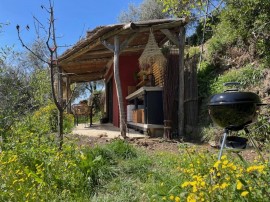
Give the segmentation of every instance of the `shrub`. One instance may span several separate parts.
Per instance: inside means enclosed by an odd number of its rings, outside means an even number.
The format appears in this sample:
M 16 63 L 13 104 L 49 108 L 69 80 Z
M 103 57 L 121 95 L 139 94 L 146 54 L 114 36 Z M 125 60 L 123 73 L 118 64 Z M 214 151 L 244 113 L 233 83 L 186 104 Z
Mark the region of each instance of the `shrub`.
M 216 80 L 212 83 L 210 92 L 213 94 L 220 93 L 224 91 L 224 87 L 223 84 L 227 82 L 240 82 L 242 88 L 244 89 L 259 83 L 263 76 L 262 74 L 262 70 L 254 67 L 250 65 L 247 66 L 240 69 L 231 69 L 224 74 L 219 76 Z
M 15 133 L 23 135 L 23 134 L 28 132 L 33 133 L 39 135 L 49 134 L 57 131 L 57 110 L 55 105 L 51 103 L 51 104 L 42 107 L 36 111 L 34 113 L 27 116 L 22 121 L 15 124 L 14 130 L 13 130 Z M 65 113 L 64 114 L 64 132 L 67 133 L 71 131 L 74 125 L 74 122 L 73 115 Z
M 198 150 L 194 147 L 181 148 L 181 155 L 177 160 L 172 168 L 171 172 L 175 171 L 174 179 L 178 179 L 178 182 L 171 184 L 162 183 L 156 186 L 156 194 L 152 196 L 152 200 L 161 201 L 231 201 L 266 201 L 270 193 L 268 186 L 269 172 L 269 167 L 267 162 L 264 163 L 256 161 L 249 163 L 245 161 L 240 157 L 241 160 L 232 155 L 229 156 L 223 155 L 220 161 L 216 160 L 216 155 L 212 155 L 206 151 Z
M 0 175 L 1 179 L 0 192 L 0 201 L 35 201 L 39 200 L 50 201 L 89 201 L 91 197 L 101 185 L 109 181 L 114 177 L 118 175 L 120 170 L 116 168 L 119 161 L 132 156 L 136 157 L 134 148 L 123 141 L 114 141 L 110 144 L 102 147 L 97 147 L 93 148 L 89 147 L 78 148 L 75 141 L 66 141 L 61 152 L 54 146 L 52 146 L 45 137 L 38 138 L 36 134 L 30 133 L 22 136 L 13 138 L 8 144 L 12 144 L 4 151 L 0 152 Z M 116 151 L 119 147 L 120 152 Z M 40 138 L 42 143 L 40 145 Z
M 206 61 L 202 61 L 198 70 L 198 89 L 199 97 L 202 98 L 208 97 L 210 94 L 211 85 L 214 80 L 215 76 L 215 68 L 213 65 Z
M 111 151 L 115 155 L 119 158 L 126 159 L 133 158 L 137 156 L 136 150 L 127 142 L 120 139 L 114 139 L 108 146 L 108 147 Z
M 64 120 L 63 125 L 64 129 L 64 133 L 70 133 L 72 130 L 74 126 L 74 116 L 72 114 L 64 113 Z
M 258 116 L 256 123 L 250 127 L 250 131 L 252 136 L 261 143 L 265 145 L 263 146 L 270 146 L 269 141 L 270 143 L 270 107 L 268 106 L 263 106 L 259 115 Z

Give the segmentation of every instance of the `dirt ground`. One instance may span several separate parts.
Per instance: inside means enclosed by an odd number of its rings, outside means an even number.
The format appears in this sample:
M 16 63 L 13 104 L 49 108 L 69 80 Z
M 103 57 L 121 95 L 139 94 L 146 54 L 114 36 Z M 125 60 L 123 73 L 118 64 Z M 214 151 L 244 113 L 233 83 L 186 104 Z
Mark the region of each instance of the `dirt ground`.
M 205 144 L 197 144 L 185 142 L 181 142 L 176 140 L 165 141 L 165 140 L 161 138 L 138 137 L 135 137 L 131 138 L 127 138 L 126 141 L 135 146 L 146 150 L 146 152 L 151 153 L 160 152 L 162 151 L 167 152 L 171 152 L 177 154 L 179 154 L 179 147 L 184 146 L 191 147 L 195 146 L 198 150 L 206 150 L 210 152 L 210 153 L 214 153 L 218 154 L 219 152 L 219 148 L 214 147 L 207 143 Z M 79 145 L 82 146 L 91 146 L 102 145 L 107 144 L 114 139 L 120 137 L 111 138 L 107 138 L 109 137 L 101 135 L 98 137 L 87 136 L 79 135 L 72 135 L 77 137 L 79 141 Z M 258 155 L 254 147 L 248 146 L 246 149 L 239 152 L 244 158 L 244 159 L 248 161 L 252 161 L 257 158 L 258 160 Z M 269 159 L 269 152 L 262 152 L 264 159 Z M 226 152 L 228 151 L 224 151 L 224 153 Z

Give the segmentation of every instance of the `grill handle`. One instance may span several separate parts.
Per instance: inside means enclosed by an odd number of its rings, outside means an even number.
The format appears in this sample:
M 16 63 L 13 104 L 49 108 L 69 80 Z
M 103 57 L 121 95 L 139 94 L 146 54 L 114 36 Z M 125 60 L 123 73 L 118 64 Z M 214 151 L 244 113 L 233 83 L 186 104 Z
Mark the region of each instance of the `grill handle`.
M 222 85 L 226 86 L 239 86 L 240 84 L 240 82 L 227 82 Z
M 239 90 L 238 87 L 240 86 L 240 82 L 227 82 L 223 84 L 225 87 L 230 86 L 234 86 L 235 88 L 225 90 L 224 92 L 234 92 Z

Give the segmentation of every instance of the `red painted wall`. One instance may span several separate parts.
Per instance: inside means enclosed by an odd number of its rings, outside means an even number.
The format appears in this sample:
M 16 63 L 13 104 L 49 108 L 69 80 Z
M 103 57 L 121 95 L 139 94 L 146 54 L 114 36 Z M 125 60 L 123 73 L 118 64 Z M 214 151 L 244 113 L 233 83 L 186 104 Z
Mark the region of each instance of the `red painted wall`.
M 124 100 L 124 108 L 126 113 L 127 105 L 126 97 L 128 94 L 128 86 L 134 86 L 136 85 L 136 81 L 134 79 L 134 73 L 138 71 L 139 69 L 139 65 L 138 61 L 139 55 L 133 55 L 129 56 L 120 56 L 119 61 L 119 68 L 121 84 L 122 88 L 122 92 Z M 114 126 L 119 127 L 119 108 L 118 103 L 116 90 L 116 86 L 114 80 L 114 74 L 113 76 L 113 124 Z

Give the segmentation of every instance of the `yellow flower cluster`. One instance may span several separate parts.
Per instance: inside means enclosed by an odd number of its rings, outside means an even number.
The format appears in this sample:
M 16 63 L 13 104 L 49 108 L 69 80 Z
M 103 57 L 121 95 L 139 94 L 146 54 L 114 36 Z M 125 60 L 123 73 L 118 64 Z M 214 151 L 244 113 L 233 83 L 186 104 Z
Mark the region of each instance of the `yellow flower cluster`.
M 183 183 L 182 183 L 181 187 L 184 188 L 190 186 L 192 187 L 192 192 L 194 193 L 203 188 L 206 186 L 206 183 L 203 177 L 199 175 L 194 175 L 193 177 L 192 175 L 193 181 L 187 181 Z
M 169 197 L 170 201 L 180 202 L 181 201 L 179 196 L 170 195 Z M 163 197 L 163 200 L 166 200 L 166 197 Z
M 263 174 L 267 175 L 266 168 L 266 164 L 258 165 L 253 165 L 248 167 L 237 159 L 238 158 L 233 158 L 234 162 L 228 159 L 228 157 L 224 154 L 220 160 L 213 162 L 216 157 L 216 156 L 211 157 L 193 152 L 194 154 L 190 155 L 191 151 L 188 151 L 188 155 L 181 158 L 181 162 L 177 165 L 175 170 L 179 173 L 179 177 L 182 179 L 179 188 L 180 193 L 177 194 L 181 196 L 181 201 L 214 201 L 222 199 L 225 201 L 229 201 L 234 198 L 242 197 L 246 197 L 250 198 L 254 197 L 254 192 L 250 192 L 257 186 L 267 187 L 267 182 L 263 180 L 265 178 L 256 178 L 256 183 L 254 177 L 251 179 L 251 175 L 247 175 L 248 173 L 259 174 Z M 174 202 L 175 196 L 170 195 L 169 199 Z M 233 195 L 228 195 L 228 193 L 233 193 Z M 163 200 L 167 198 L 164 196 Z M 211 167 L 211 162 L 213 163 Z
M 260 173 L 262 173 L 264 171 L 265 167 L 265 165 L 253 165 L 255 166 L 251 166 L 247 168 L 247 172 L 250 173 L 256 171 Z

